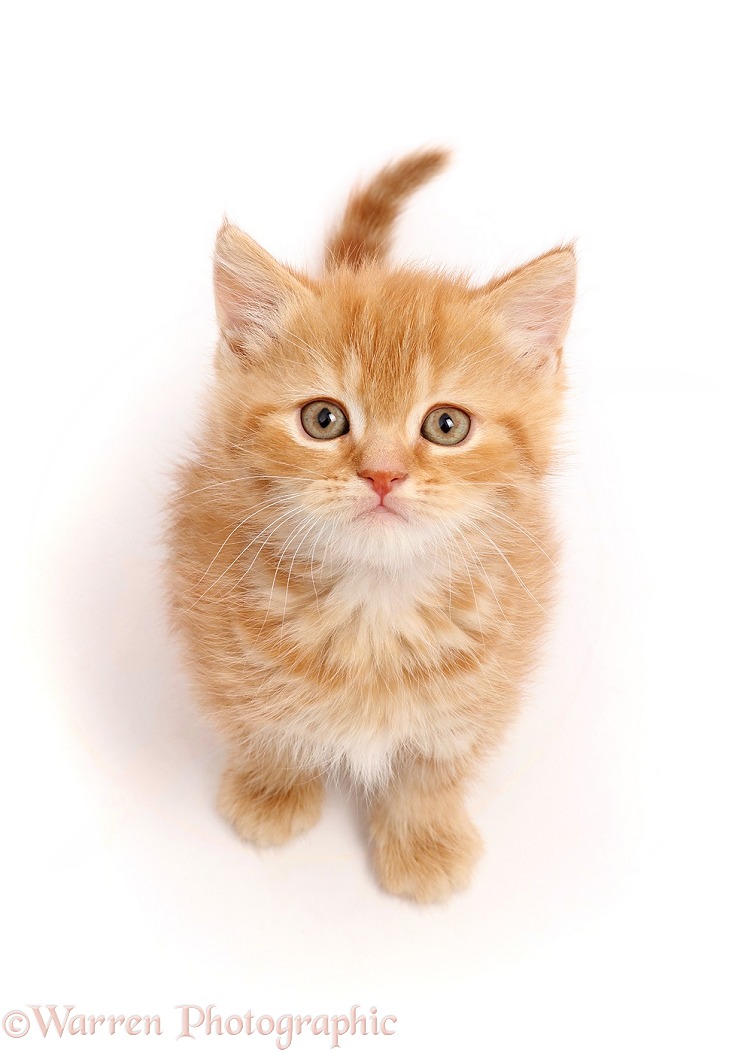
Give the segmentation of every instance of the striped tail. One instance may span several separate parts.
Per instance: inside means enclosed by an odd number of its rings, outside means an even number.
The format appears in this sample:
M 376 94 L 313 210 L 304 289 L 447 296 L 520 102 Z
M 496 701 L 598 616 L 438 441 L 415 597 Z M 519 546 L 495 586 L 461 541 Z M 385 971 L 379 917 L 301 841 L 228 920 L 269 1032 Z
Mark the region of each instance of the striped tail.
M 360 189 L 354 190 L 349 199 L 338 230 L 327 244 L 326 269 L 344 266 L 357 269 L 366 262 L 382 259 L 388 250 L 395 221 L 410 195 L 444 168 L 451 155 L 444 149 L 425 149 L 411 154 L 381 170 L 370 182 Z

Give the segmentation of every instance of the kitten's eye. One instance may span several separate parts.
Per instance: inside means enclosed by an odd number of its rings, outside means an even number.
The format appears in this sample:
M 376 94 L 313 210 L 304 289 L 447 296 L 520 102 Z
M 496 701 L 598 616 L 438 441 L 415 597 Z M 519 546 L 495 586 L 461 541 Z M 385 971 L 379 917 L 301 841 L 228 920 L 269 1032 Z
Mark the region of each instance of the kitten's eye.
M 349 431 L 349 423 L 345 414 L 341 408 L 333 402 L 325 400 L 310 402 L 301 409 L 301 421 L 304 429 L 312 438 L 325 440 L 337 438 Z
M 455 445 L 461 442 L 467 435 L 470 429 L 470 417 L 462 410 L 452 407 L 440 407 L 430 411 L 423 422 L 421 430 L 422 436 L 431 442 L 442 445 Z

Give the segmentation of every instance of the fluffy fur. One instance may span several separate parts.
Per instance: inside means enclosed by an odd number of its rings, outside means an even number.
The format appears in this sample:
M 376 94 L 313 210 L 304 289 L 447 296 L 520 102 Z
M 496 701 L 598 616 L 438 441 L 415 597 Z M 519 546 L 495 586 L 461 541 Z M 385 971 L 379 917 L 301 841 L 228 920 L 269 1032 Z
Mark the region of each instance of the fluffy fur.
M 216 723 L 231 750 L 218 805 L 241 836 L 259 845 L 277 845 L 312 826 L 320 816 L 327 773 L 346 773 L 367 790 L 375 869 L 384 889 L 422 901 L 441 899 L 467 883 L 482 842 L 464 810 L 465 785 L 482 757 L 498 742 L 519 701 L 521 683 L 532 664 L 551 589 L 555 546 L 545 492 L 564 386 L 561 352 L 573 305 L 576 266 L 572 249 L 563 246 L 480 288 L 442 272 L 388 268 L 384 258 L 394 220 L 407 195 L 444 165 L 446 153 L 429 150 L 392 165 L 352 196 L 338 231 L 329 241 L 325 272 L 314 278 L 283 266 L 232 224 L 220 228 L 215 251 L 215 293 L 220 330 L 215 380 L 197 455 L 181 469 L 169 527 L 169 580 L 174 618 L 186 644 L 199 698 Z M 314 399 L 331 399 L 346 411 L 351 430 L 335 440 L 312 439 L 301 426 L 300 409 Z M 470 434 L 457 446 L 440 446 L 421 436 L 421 424 L 432 407 L 458 407 L 471 416 Z M 373 493 L 377 473 L 389 480 L 389 493 Z

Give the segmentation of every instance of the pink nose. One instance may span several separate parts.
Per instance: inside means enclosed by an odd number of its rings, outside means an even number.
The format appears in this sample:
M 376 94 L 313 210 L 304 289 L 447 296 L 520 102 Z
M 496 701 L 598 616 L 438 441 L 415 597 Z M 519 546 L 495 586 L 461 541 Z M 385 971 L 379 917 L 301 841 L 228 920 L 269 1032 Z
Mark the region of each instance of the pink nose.
M 406 478 L 406 473 L 392 470 L 373 470 L 363 469 L 358 473 L 361 478 L 366 479 L 370 482 L 374 490 L 379 496 L 381 500 L 391 491 L 395 482 L 401 481 Z

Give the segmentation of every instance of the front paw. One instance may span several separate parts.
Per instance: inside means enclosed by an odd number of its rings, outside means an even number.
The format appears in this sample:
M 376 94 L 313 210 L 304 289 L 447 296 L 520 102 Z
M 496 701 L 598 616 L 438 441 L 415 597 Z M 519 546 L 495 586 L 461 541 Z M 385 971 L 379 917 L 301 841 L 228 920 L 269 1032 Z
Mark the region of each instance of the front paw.
M 482 841 L 475 827 L 465 818 L 458 826 L 434 823 L 413 826 L 400 830 L 392 829 L 385 823 L 376 825 L 373 832 L 374 838 L 373 862 L 381 885 L 388 892 L 424 903 L 443 901 L 453 893 L 466 887 L 469 883 L 475 862 L 482 850 Z
M 261 847 L 280 845 L 311 828 L 320 819 L 324 791 L 321 779 L 313 775 L 279 787 L 269 787 L 257 780 L 256 775 L 229 768 L 223 775 L 218 797 L 218 807 L 222 816 L 233 825 L 241 838 Z

